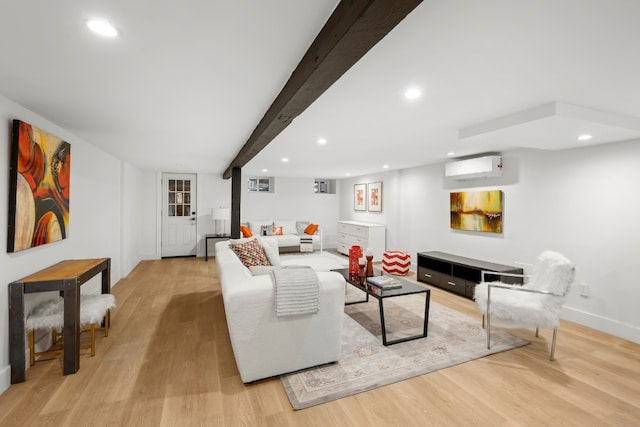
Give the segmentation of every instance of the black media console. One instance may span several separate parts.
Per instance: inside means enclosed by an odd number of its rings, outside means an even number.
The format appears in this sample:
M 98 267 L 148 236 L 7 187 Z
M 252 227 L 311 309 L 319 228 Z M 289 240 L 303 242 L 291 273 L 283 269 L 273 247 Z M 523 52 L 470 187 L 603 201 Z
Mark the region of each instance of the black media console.
M 481 282 L 481 270 L 493 271 L 499 274 L 485 276 L 485 281 L 501 281 L 507 283 L 522 283 L 522 279 L 511 277 L 500 277 L 499 273 L 506 273 L 523 274 L 523 269 L 511 266 L 482 261 L 436 251 L 418 253 L 418 261 L 417 280 L 447 290 L 457 293 L 468 298 L 473 299 L 476 285 Z

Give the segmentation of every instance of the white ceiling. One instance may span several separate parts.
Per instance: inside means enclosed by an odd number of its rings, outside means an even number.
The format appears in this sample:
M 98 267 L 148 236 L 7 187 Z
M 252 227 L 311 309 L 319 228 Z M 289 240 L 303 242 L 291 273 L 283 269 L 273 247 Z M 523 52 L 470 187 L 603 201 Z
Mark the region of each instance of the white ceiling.
M 585 131 L 594 134 L 590 144 L 640 138 L 640 2 L 633 0 L 484 0 L 426 0 L 243 169 L 243 175 L 339 178 L 379 172 L 384 163 L 395 169 L 446 161 L 449 150 L 461 157 L 489 151 L 504 151 L 514 148 L 566 149 L 578 146 L 577 136 Z M 141 168 L 166 171 L 186 171 L 222 174 L 257 124 L 337 4 L 336 0 L 221 1 L 217 0 L 55 0 L 0 0 L 0 93 L 93 144 Z M 93 16 L 109 19 L 122 32 L 118 39 L 107 39 L 88 32 L 84 22 Z M 424 94 L 420 100 L 408 101 L 403 98 L 405 88 L 418 85 Z M 329 140 L 323 147 L 315 143 L 320 136 Z

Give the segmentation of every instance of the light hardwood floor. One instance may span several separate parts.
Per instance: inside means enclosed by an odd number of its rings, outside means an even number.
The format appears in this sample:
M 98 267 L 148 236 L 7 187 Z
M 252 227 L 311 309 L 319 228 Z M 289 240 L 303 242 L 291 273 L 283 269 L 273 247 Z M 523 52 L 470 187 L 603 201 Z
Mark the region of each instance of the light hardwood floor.
M 549 331 L 542 331 L 538 340 L 529 331 L 515 331 L 533 342 L 529 345 L 342 399 L 299 411 L 292 410 L 279 379 L 269 379 L 246 385 L 239 378 L 229 340 L 215 261 L 191 258 L 144 261 L 126 278 L 112 288 L 119 306 L 112 312 L 112 327 L 108 338 L 98 334 L 96 357 L 81 356 L 81 368 L 76 375 L 62 376 L 60 359 L 40 362 L 27 370 L 27 382 L 12 386 L 0 396 L 0 426 L 375 426 L 449 426 L 454 425 L 502 426 L 640 426 L 640 345 L 567 322 L 561 324 L 555 363 L 548 360 Z M 473 302 L 434 288 L 431 299 L 468 314 L 477 316 Z

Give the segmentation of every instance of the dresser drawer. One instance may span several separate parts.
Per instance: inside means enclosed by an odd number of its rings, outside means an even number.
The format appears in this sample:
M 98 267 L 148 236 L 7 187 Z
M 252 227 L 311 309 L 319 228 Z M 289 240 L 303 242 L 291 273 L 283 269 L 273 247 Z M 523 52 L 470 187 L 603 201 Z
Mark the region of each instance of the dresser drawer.
M 369 229 L 368 227 L 352 224 L 339 223 L 339 232 L 342 233 L 359 237 L 363 238 L 367 238 L 369 234 Z
M 449 275 L 445 275 L 441 273 L 422 267 L 418 267 L 417 276 L 417 280 L 439 287 L 444 285 L 450 277 Z
M 348 245 L 342 243 L 338 243 L 337 247 L 337 251 L 340 253 L 347 255 L 349 255 L 349 252 L 350 246 L 346 246 Z
M 430 284 L 437 287 L 457 293 L 461 295 L 466 295 L 467 289 L 467 281 L 452 276 L 448 274 L 444 274 L 433 270 L 422 267 L 418 267 L 417 276 L 417 280 Z
M 361 246 L 364 251 L 367 247 L 368 239 L 363 238 L 356 236 L 340 233 L 338 239 L 339 243 L 343 244 L 349 247 L 354 246 Z

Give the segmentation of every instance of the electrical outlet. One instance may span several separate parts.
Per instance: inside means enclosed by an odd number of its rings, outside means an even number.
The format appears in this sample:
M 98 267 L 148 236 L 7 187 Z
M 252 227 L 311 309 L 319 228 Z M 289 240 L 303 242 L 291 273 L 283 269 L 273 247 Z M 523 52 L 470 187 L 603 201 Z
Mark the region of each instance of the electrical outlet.
M 589 285 L 588 285 L 584 283 L 580 283 L 579 288 L 580 292 L 580 296 L 585 297 L 585 298 L 589 297 L 590 293 Z

